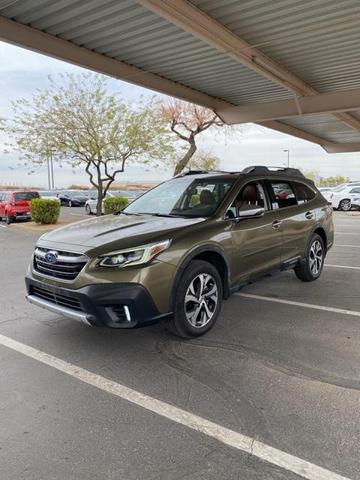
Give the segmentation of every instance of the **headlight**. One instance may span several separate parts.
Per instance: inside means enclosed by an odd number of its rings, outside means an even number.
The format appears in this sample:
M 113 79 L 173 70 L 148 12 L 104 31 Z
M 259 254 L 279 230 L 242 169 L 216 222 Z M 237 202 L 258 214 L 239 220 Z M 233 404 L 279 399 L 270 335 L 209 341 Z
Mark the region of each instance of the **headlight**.
M 166 240 L 161 242 L 124 250 L 109 253 L 101 256 L 98 265 L 104 267 L 116 267 L 121 268 L 129 265 L 133 266 L 147 263 L 154 259 L 157 255 L 168 248 L 170 244 L 170 240 Z

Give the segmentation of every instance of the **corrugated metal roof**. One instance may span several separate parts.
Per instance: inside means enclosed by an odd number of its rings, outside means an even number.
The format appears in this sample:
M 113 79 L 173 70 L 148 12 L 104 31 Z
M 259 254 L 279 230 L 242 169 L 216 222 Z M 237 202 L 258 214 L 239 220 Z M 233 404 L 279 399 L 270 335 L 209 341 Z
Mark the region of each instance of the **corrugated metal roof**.
M 360 0 L 254 0 L 192 0 L 192 3 L 220 22 L 237 35 L 241 37 L 308 83 L 317 90 L 324 92 L 347 88 L 360 87 Z
M 19 0 L 13 2 L 10 6 L 0 9 L 0 14 L 57 36 L 94 51 L 120 60 L 220 98 L 235 104 L 255 103 L 292 97 L 290 93 L 285 89 L 260 76 L 192 35 L 171 24 L 132 0 L 115 1 L 111 0 L 103 0 L 99 6 L 99 0 L 60 0 L 56 2 L 45 0 Z
M 0 15 L 90 50 L 137 67 L 234 105 L 244 105 L 293 98 L 294 94 L 275 81 L 271 81 L 231 56 L 179 27 L 133 0 L 0 0 Z M 360 0 L 258 0 L 191 0 L 192 4 L 201 9 L 244 40 L 303 80 L 319 92 L 323 92 L 360 87 Z M 360 133 L 331 115 L 309 117 L 297 117 L 283 122 L 333 142 L 360 142 Z M 360 113 L 353 116 L 360 119 Z
M 360 132 L 351 129 L 331 115 L 315 115 L 313 116 L 308 116 L 292 118 L 285 120 L 287 124 L 297 127 L 307 132 L 317 135 L 330 141 L 336 143 L 340 142 L 347 143 L 360 142 Z

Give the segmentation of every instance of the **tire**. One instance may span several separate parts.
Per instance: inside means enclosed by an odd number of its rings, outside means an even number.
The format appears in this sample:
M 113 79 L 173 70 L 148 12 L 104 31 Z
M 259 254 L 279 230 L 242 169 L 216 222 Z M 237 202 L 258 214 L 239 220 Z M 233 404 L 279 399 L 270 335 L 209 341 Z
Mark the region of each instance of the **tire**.
M 89 205 L 85 205 L 85 208 L 86 214 L 90 215 L 92 214 L 91 207 Z
M 338 209 L 342 211 L 349 211 L 351 208 L 351 201 L 347 199 L 345 199 L 340 201 Z
M 210 330 L 215 323 L 220 312 L 223 295 L 222 281 L 218 270 L 211 264 L 207 262 L 199 260 L 194 260 L 186 269 L 183 274 L 177 287 L 177 291 L 175 299 L 174 316 L 167 324 L 168 329 L 173 333 L 183 338 L 191 338 L 201 336 Z
M 306 256 L 301 265 L 295 268 L 295 274 L 300 280 L 305 282 L 309 282 L 317 280 L 320 276 L 322 272 L 324 264 L 325 256 L 325 248 L 323 240 L 318 234 L 314 234 L 311 238 L 307 248 Z

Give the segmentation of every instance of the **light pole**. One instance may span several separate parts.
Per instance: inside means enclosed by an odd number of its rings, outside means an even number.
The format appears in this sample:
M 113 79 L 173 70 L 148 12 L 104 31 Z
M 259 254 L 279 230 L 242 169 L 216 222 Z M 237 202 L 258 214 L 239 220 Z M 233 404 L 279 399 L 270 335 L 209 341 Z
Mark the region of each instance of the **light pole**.
M 48 189 L 51 190 L 51 181 L 50 164 L 49 157 L 47 157 L 47 168 L 48 184 Z
M 54 175 L 53 158 L 53 152 L 54 151 L 50 150 L 50 160 L 51 178 L 51 190 L 54 190 L 55 186 L 54 179 Z
M 287 151 L 287 168 L 291 167 L 290 166 L 290 150 L 288 149 L 284 149 L 286 150 L 283 150 L 285 154 Z

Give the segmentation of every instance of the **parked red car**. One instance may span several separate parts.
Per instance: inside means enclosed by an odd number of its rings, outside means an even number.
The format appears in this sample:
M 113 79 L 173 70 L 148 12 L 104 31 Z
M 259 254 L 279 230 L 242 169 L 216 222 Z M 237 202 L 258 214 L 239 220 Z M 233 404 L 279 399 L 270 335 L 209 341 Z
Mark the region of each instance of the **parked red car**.
M 39 198 L 39 193 L 36 191 L 15 191 L 13 192 L 0 192 L 0 219 L 5 220 L 7 224 L 9 224 L 16 220 L 21 219 L 31 219 L 31 210 L 30 201 L 34 198 Z

